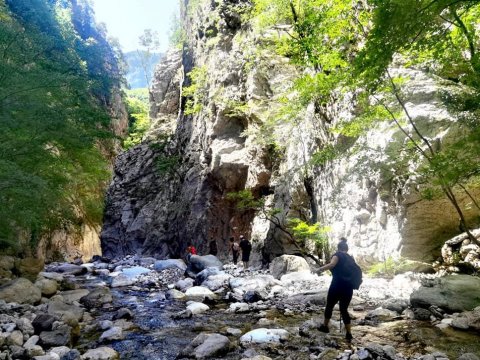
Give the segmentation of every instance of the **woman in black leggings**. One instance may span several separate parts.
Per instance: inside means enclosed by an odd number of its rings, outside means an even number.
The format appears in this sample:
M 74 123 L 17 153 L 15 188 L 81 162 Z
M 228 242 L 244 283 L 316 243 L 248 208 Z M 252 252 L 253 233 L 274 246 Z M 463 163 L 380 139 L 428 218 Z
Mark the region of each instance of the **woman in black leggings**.
M 333 256 L 330 263 L 325 265 L 319 269 L 320 273 L 326 270 L 332 270 L 333 278 L 328 292 L 327 301 L 325 312 L 324 324 L 319 327 L 320 331 L 328 333 L 329 331 L 328 325 L 331 318 L 333 309 L 337 302 L 339 302 L 340 311 L 346 330 L 346 341 L 352 341 L 351 326 L 351 319 L 348 312 L 348 307 L 352 298 L 353 290 L 351 283 L 346 280 L 348 277 L 348 271 L 345 267 L 348 248 L 347 240 L 342 237 L 337 247 L 337 251 Z

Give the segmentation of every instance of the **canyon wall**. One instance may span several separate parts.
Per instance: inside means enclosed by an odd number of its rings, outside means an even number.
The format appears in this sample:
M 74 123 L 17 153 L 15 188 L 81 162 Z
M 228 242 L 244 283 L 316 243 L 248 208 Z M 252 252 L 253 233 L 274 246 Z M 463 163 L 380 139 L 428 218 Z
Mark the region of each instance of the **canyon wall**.
M 140 253 L 164 257 L 182 256 L 188 243 L 194 244 L 201 253 L 209 253 L 209 241 L 216 241 L 221 259 L 227 257 L 228 237 L 244 234 L 253 239 L 255 263 L 266 262 L 283 253 L 295 253 L 284 232 L 252 209 L 239 210 L 229 198 L 230 193 L 250 189 L 255 199 L 264 199 L 266 209 L 276 209 L 276 216 L 282 221 L 291 218 L 318 221 L 330 228 L 328 236 L 333 245 L 342 236 L 348 237 L 353 254 L 367 264 L 401 256 L 418 260 L 431 260 L 440 254 L 440 247 L 446 239 L 459 232 L 459 221 L 454 209 L 446 199 L 426 200 L 420 196 L 421 187 L 414 176 L 399 176 L 385 169 L 395 159 L 396 143 L 404 141 L 404 136 L 394 125 L 386 123 L 358 138 L 345 138 L 329 131 L 339 119 L 355 116 L 354 100 L 334 103 L 321 110 L 310 104 L 292 117 L 281 113 L 290 89 L 301 70 L 292 65 L 289 60 L 274 53 L 270 45 L 278 33 L 278 29 L 258 31 L 242 16 L 250 5 L 248 1 L 233 0 L 213 1 L 201 0 L 190 4 L 186 0 L 185 25 L 186 41 L 182 50 L 171 50 L 157 68 L 151 99 L 152 126 L 143 143 L 120 155 L 116 160 L 114 177 L 107 194 L 107 205 L 101 237 L 104 255 L 113 257 Z M 454 136 L 459 126 L 441 101 L 442 94 L 464 91 L 455 84 L 442 81 L 418 69 L 405 69 L 400 66 L 391 70 L 408 78 L 407 108 L 434 144 Z M 359 148 L 351 156 L 315 163 L 315 154 L 330 145 Z M 466 214 L 470 220 L 479 215 L 472 207 Z M 465 204 L 468 199 L 460 194 L 460 201 Z M 188 96 L 181 96 L 185 88 Z

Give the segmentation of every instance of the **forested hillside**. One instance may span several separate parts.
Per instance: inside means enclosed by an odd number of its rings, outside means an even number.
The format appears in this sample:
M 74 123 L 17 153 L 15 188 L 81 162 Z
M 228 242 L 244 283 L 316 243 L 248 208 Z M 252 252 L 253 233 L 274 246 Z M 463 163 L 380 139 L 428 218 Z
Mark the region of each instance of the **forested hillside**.
M 0 5 L 0 201 L 0 242 L 2 249 L 9 247 L 22 252 L 33 250 L 44 236 L 58 230 L 81 233 L 84 224 L 95 225 L 101 222 L 103 207 L 103 193 L 110 174 L 109 168 L 114 154 L 115 136 L 123 133 L 125 125 L 125 111 L 120 98 L 121 72 L 119 66 L 120 52 L 106 40 L 105 30 L 97 26 L 88 3 L 82 0 L 60 1 L 38 0 L 1 0 Z

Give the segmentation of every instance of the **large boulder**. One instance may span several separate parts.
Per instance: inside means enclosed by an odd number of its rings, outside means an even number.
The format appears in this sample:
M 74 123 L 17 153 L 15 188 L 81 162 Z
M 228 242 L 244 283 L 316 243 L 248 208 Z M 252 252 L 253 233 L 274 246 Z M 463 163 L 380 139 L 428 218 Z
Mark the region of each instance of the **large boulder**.
M 48 297 L 55 295 L 58 289 L 58 285 L 57 281 L 49 279 L 41 278 L 42 279 L 38 279 L 35 283 L 35 287 L 36 286 L 40 289 L 43 296 Z
M 210 359 L 219 357 L 229 351 L 231 346 L 229 339 L 225 336 L 218 334 L 210 334 L 202 333 L 197 336 L 181 353 L 182 356 L 186 356 L 190 358 L 201 359 Z
M 263 289 L 268 292 L 270 288 L 276 285 L 280 285 L 282 284 L 271 275 L 257 275 L 255 276 L 239 278 L 231 278 L 229 281 L 229 285 L 232 290 L 237 293 L 243 295 L 246 291 L 251 290 Z
M 24 278 L 19 278 L 14 280 L 7 283 L 0 287 L 0 299 L 4 300 L 7 302 L 12 302 L 30 304 L 35 304 L 41 301 L 41 292 L 39 288 L 35 286 L 32 282 Z
M 57 329 L 50 331 L 45 331 L 41 332 L 39 336 L 41 342 L 44 347 L 67 346 L 71 345 L 71 328 L 67 325 L 60 325 Z
M 471 310 L 480 305 L 480 278 L 467 275 L 450 275 L 439 279 L 437 283 L 431 287 L 422 286 L 411 294 L 410 298 L 410 302 L 413 307 L 429 308 L 432 305 L 439 307 L 450 313 Z
M 270 272 L 276 279 L 280 279 L 282 275 L 292 272 L 306 271 L 310 271 L 310 267 L 304 258 L 298 256 L 292 255 L 283 255 L 276 258 L 271 262 L 270 267 Z
M 290 336 L 289 332 L 283 329 L 273 329 L 259 328 L 246 333 L 240 338 L 240 342 L 244 345 L 255 343 L 255 344 L 272 343 L 279 343 L 287 340 Z
M 207 268 L 211 267 L 218 268 L 219 270 L 223 269 L 223 264 L 216 256 L 212 255 L 207 255 L 203 256 L 197 255 L 192 255 L 189 260 L 188 269 L 186 270 L 190 273 L 196 274 Z
M 15 259 L 15 266 L 14 271 L 21 277 L 26 278 L 31 281 L 35 281 L 38 275 L 44 268 L 44 263 L 43 259 L 37 258 L 26 258 L 22 259 Z
M 168 259 L 164 260 L 159 260 L 154 263 L 154 270 L 160 272 L 166 269 L 173 268 L 179 268 L 179 269 L 184 271 L 187 269 L 187 265 L 185 263 L 182 259 Z
M 193 286 L 195 287 L 188 288 L 185 293 L 187 299 L 197 301 L 203 301 L 206 299 L 215 300 L 217 297 L 212 291 L 205 287 L 199 286 Z
M 88 270 L 87 267 L 82 266 L 68 263 L 64 263 L 57 266 L 50 267 L 47 269 L 51 272 L 54 272 L 76 276 L 85 274 Z
M 73 305 L 69 305 L 59 301 L 50 301 L 48 305 L 48 314 L 53 316 L 58 319 L 72 326 L 77 325 L 82 318 L 85 310 L 79 306 Z
M 103 304 L 112 302 L 113 298 L 110 289 L 105 287 L 99 287 L 90 292 L 88 295 L 84 296 L 80 299 L 80 303 L 82 304 L 87 308 L 93 308 L 102 306 Z

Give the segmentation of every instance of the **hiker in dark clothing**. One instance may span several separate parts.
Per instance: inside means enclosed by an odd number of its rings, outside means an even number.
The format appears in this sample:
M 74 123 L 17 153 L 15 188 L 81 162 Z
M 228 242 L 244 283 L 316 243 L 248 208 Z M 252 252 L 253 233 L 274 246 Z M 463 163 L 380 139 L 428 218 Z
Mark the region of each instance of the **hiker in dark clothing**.
M 247 239 L 242 235 L 240 235 L 240 243 L 239 245 L 242 251 L 242 261 L 244 266 L 244 270 L 247 270 L 252 246 L 249 240 Z
M 209 254 L 216 256 L 218 252 L 217 246 L 217 242 L 212 237 L 209 244 Z
M 345 266 L 348 249 L 347 239 L 341 238 L 337 246 L 337 251 L 333 256 L 330 263 L 323 266 L 318 270 L 321 272 L 328 270 L 332 271 L 333 278 L 328 292 L 325 313 L 324 324 L 319 327 L 320 331 L 327 333 L 329 332 L 328 324 L 332 316 L 333 309 L 337 302 L 339 302 L 340 311 L 346 330 L 346 341 L 352 341 L 351 326 L 351 319 L 348 312 L 348 307 L 352 298 L 353 292 L 353 287 L 350 282 L 346 280 L 349 274 L 346 274 L 347 270 Z
M 237 263 L 240 251 L 240 247 L 238 243 L 235 240 L 233 236 L 229 238 L 230 244 L 229 250 L 232 252 L 233 260 L 233 264 L 236 265 Z

